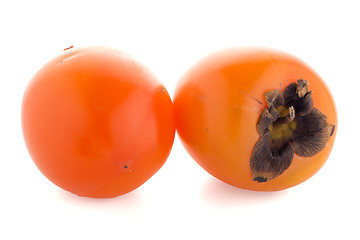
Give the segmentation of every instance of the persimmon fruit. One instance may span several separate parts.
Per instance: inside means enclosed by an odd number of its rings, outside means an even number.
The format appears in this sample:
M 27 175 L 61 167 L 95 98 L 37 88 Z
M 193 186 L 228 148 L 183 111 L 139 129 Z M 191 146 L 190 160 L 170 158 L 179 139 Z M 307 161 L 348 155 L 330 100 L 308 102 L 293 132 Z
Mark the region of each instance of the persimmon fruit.
M 173 143 L 175 131 L 173 105 L 166 89 L 147 68 L 125 53 L 111 48 L 101 47 L 87 47 L 83 48 L 70 48 L 44 65 L 31 80 L 24 93 L 22 107 L 22 126 L 25 142 L 29 152 L 35 164 L 46 177 L 55 184 L 64 189 L 80 196 L 99 198 L 115 197 L 134 190 L 145 182 L 160 169 L 168 157 Z
M 240 188 L 259 191 L 273 191 L 282 190 L 296 185 L 310 178 L 324 165 L 332 149 L 336 133 L 337 117 L 334 100 L 327 86 L 317 73 L 301 60 L 287 53 L 272 49 L 256 48 L 232 48 L 216 52 L 206 57 L 193 66 L 180 80 L 176 88 L 174 97 L 175 119 L 177 129 L 181 142 L 195 161 L 210 174 L 227 183 Z

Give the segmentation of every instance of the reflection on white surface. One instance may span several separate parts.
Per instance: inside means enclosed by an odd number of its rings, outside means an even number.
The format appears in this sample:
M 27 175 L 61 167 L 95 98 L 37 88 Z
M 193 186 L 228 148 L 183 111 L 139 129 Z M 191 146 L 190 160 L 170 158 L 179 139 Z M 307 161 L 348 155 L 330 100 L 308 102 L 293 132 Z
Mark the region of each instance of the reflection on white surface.
M 232 186 L 217 179 L 210 176 L 203 184 L 200 197 L 201 197 L 203 202 L 207 204 L 212 205 L 216 207 L 233 207 L 250 206 L 252 205 L 269 203 L 283 198 L 287 195 L 289 190 L 278 191 L 270 192 L 266 192 L 254 191 L 246 190 Z
M 67 205 L 71 205 L 69 206 L 84 208 L 88 210 L 107 211 L 124 213 L 125 212 L 130 212 L 134 213 L 140 210 L 144 207 L 144 198 L 140 191 L 135 190 L 129 193 L 119 196 L 115 198 L 96 198 L 80 197 L 76 195 L 69 192 L 63 190 L 59 188 L 57 192 L 60 200 Z

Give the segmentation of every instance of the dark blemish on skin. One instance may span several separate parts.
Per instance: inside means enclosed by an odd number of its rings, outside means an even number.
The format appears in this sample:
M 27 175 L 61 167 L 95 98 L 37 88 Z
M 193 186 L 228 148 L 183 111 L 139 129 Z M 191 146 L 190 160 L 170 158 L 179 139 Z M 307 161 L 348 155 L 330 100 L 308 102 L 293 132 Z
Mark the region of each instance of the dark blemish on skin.
M 128 165 L 126 165 L 122 166 L 126 169 L 128 168 Z
M 204 130 L 208 133 L 210 131 L 207 129 Z

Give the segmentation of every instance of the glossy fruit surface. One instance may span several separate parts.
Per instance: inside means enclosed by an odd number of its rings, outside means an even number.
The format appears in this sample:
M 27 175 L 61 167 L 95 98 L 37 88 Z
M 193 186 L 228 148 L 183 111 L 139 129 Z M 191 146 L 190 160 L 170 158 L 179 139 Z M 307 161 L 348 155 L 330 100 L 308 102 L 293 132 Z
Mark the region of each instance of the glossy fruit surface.
M 183 144 L 194 160 L 209 173 L 222 181 L 241 188 L 262 191 L 272 191 L 286 189 L 307 180 L 321 168 L 330 154 L 336 134 L 336 127 L 323 149 L 315 155 L 310 157 L 302 157 L 295 154 L 289 167 L 280 175 L 266 182 L 256 182 L 250 166 L 250 161 L 254 147 L 261 137 L 257 129 L 257 123 L 263 110 L 268 107 L 265 93 L 274 90 L 283 91 L 290 83 L 295 83 L 300 79 L 305 79 L 312 94 L 314 108 L 320 110 L 327 118 L 327 122 L 332 125 L 337 126 L 337 117 L 334 101 L 327 87 L 318 75 L 306 64 L 292 55 L 276 50 L 264 48 L 231 48 L 211 54 L 196 64 L 182 77 L 177 86 L 174 98 L 175 120 L 178 133 Z
M 31 80 L 24 94 L 22 108 L 22 125 L 25 141 L 29 152 L 36 165 L 45 176 L 56 185 L 77 195 L 89 197 L 115 197 L 133 190 L 140 186 L 152 176 L 165 162 L 170 152 L 173 143 L 175 131 L 172 102 L 165 88 L 153 75 L 149 70 L 126 54 L 114 49 L 102 47 L 71 48 L 43 66 Z

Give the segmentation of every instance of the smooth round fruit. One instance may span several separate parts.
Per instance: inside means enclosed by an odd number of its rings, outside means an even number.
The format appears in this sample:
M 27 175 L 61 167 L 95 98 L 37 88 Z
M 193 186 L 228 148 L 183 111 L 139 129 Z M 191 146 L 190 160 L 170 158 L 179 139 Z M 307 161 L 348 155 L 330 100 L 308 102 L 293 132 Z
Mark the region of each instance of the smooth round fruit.
M 272 191 L 285 189 L 298 184 L 308 179 L 320 169 L 328 158 L 334 142 L 337 124 L 337 117 L 334 101 L 327 87 L 318 75 L 302 61 L 286 53 L 266 48 L 232 48 L 217 52 L 203 59 L 189 70 L 182 78 L 178 84 L 174 95 L 175 120 L 178 133 L 182 142 L 186 149 L 196 162 L 208 172 L 217 178 L 234 186 L 246 189 L 262 191 Z M 314 134 L 318 129 L 311 129 L 314 124 L 321 130 L 320 137 Z M 271 106 L 274 99 L 282 99 L 282 103 Z M 298 99 L 292 102 L 291 97 Z M 306 112 L 301 109 L 306 107 Z M 288 92 L 294 95 L 288 96 Z M 312 151 L 312 147 L 317 150 Z
M 165 162 L 170 152 L 173 143 L 175 131 L 172 102 L 164 86 L 158 82 L 152 73 L 146 68 L 124 53 L 114 49 L 102 47 L 86 47 L 88 48 L 69 49 L 43 66 L 31 80 L 24 94 L 22 108 L 22 127 L 25 141 L 29 152 L 36 165 L 45 176 L 55 184 L 64 189 L 80 196 L 100 198 L 113 197 L 132 191 L 148 180 Z

